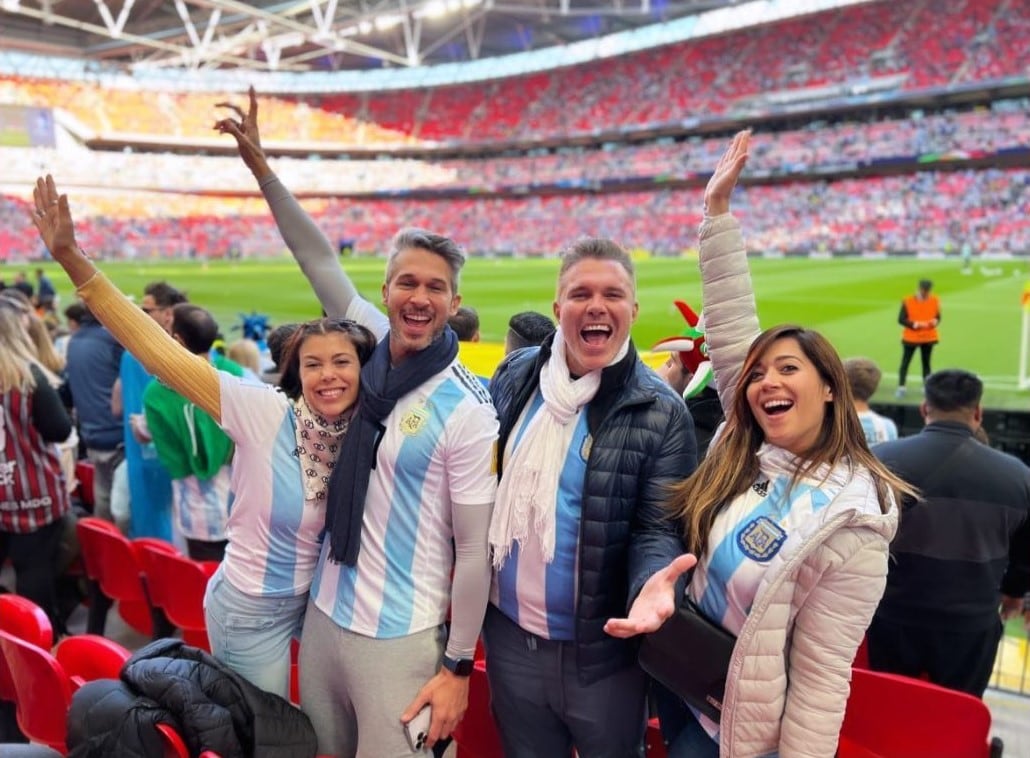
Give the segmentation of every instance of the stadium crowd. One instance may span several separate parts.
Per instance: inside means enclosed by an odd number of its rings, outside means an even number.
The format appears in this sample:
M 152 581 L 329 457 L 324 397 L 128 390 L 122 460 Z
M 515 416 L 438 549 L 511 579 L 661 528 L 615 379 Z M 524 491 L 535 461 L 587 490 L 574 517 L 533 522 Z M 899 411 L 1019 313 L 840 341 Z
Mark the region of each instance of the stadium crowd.
M 977 254 L 1020 254 L 1030 249 L 1030 170 L 970 169 L 959 171 L 925 171 L 899 176 L 810 181 L 741 187 L 740 209 L 749 222 L 748 247 L 762 253 L 938 254 L 956 252 L 961 241 L 971 240 Z M 476 254 L 519 255 L 554 255 L 560 250 L 568 234 L 602 233 L 658 255 L 676 255 L 696 247 L 697 190 L 688 188 L 601 194 L 569 194 L 482 198 L 473 196 L 433 199 L 322 199 L 302 201 L 334 241 L 352 241 L 354 250 L 371 255 L 383 250 L 394 228 L 443 222 L 461 230 L 461 243 Z M 245 215 L 257 200 L 241 203 L 186 196 L 125 194 L 119 202 L 111 195 L 81 191 L 76 200 L 83 218 L 80 235 L 83 245 L 97 255 L 113 258 L 214 257 L 278 255 L 283 243 L 266 215 Z M 0 257 L 13 260 L 38 258 L 44 254 L 37 241 L 25 234 L 24 200 L 0 197 L 0 216 L 9 221 L 0 232 Z M 138 217 L 140 200 L 151 204 L 145 217 Z M 179 205 L 181 215 L 162 210 Z
M 507 79 L 448 87 L 301 98 L 284 95 L 265 98 L 270 123 L 265 137 L 268 142 L 316 142 L 369 147 L 455 141 L 493 142 L 567 136 L 682 122 L 704 115 L 731 115 L 750 105 L 762 105 L 767 93 L 843 88 L 840 95 L 850 95 L 849 86 L 875 90 L 880 80 L 903 92 L 944 85 L 960 85 L 1024 74 L 1030 59 L 1025 40 L 1030 33 L 1030 20 L 1004 0 L 933 0 L 921 3 L 895 3 L 883 0 L 836 9 L 832 13 L 798 18 L 571 67 Z M 85 135 L 143 134 L 192 142 L 210 136 L 208 122 L 195 118 L 231 96 L 227 93 L 151 93 L 129 87 L 0 77 L 0 102 L 61 108 L 69 113 Z M 785 56 L 782 39 L 791 39 L 790 54 Z

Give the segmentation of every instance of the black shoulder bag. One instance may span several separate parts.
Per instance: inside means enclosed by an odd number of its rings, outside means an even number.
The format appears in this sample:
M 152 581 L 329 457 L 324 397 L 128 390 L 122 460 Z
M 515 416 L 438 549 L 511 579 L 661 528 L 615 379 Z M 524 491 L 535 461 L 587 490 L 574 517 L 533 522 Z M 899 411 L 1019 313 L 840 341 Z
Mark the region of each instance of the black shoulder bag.
M 684 600 L 676 612 L 655 632 L 645 635 L 639 653 L 639 665 L 651 676 L 690 705 L 715 722 L 719 722 L 730 660 L 737 638 L 703 615 L 698 607 L 688 596 L 684 595 Z

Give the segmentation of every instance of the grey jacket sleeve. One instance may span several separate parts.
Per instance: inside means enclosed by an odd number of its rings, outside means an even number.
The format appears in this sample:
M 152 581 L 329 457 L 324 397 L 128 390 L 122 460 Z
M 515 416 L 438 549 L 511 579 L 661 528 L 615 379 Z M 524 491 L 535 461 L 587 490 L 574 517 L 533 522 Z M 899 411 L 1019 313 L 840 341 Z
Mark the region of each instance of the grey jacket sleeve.
M 260 187 L 284 241 L 301 268 L 327 315 L 350 318 L 367 327 L 381 340 L 388 330 L 388 319 L 370 303 L 362 298 L 341 266 L 332 244 L 275 174 L 270 174 L 260 180 Z

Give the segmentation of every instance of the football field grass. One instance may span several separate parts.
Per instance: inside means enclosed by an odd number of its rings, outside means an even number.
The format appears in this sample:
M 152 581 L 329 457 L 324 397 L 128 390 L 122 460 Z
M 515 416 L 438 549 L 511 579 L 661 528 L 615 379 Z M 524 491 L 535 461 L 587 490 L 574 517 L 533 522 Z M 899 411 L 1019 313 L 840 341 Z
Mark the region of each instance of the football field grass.
M 918 278 L 930 278 L 942 303 L 941 341 L 933 355 L 933 368 L 960 367 L 976 371 L 987 383 L 986 408 L 1028 409 L 1030 391 L 1017 391 L 1021 319 L 1020 299 L 1029 274 L 1023 261 L 992 261 L 963 275 L 956 260 L 783 259 L 753 259 L 751 265 L 762 326 L 790 321 L 821 330 L 844 357 L 863 355 L 878 361 L 885 375 L 875 401 L 893 400 L 900 349 L 900 326 L 896 323 L 901 299 L 915 288 Z M 191 300 L 214 312 L 229 342 L 238 335 L 239 314 L 253 311 L 270 315 L 273 324 L 318 317 L 320 308 L 296 265 L 288 258 L 258 261 L 103 263 L 103 270 L 125 291 L 140 297 L 145 283 L 163 278 L 187 292 Z M 460 283 L 464 303 L 479 311 L 483 340 L 502 342 L 510 314 L 529 309 L 552 313 L 557 260 L 471 258 Z M 676 334 L 685 326 L 671 302 L 680 297 L 696 308 L 700 303 L 700 284 L 696 261 L 690 258 L 638 260 L 638 294 L 640 314 L 632 335 L 642 351 L 662 337 Z M 378 304 L 385 265 L 383 259 L 346 259 L 343 263 L 362 294 Z M 908 403 L 919 401 L 918 354 L 910 370 Z M 62 274 L 52 265 L 46 266 L 67 303 L 69 288 Z

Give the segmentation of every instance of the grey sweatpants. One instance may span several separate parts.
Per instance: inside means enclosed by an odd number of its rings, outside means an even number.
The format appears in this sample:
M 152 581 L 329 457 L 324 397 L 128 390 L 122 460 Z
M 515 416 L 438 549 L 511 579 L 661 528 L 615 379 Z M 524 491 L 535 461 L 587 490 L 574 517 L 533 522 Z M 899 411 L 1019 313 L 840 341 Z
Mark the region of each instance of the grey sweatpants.
M 438 672 L 446 639 L 443 626 L 395 639 L 375 639 L 344 630 L 309 600 L 302 633 L 299 658 L 301 707 L 310 719 L 318 738 L 318 754 L 345 758 L 405 758 L 426 753 L 412 753 L 399 718 L 424 685 Z

